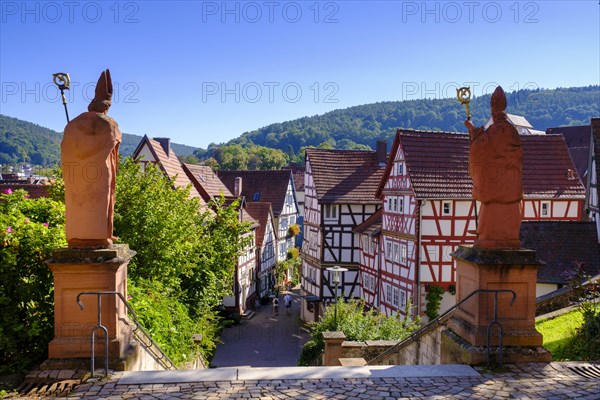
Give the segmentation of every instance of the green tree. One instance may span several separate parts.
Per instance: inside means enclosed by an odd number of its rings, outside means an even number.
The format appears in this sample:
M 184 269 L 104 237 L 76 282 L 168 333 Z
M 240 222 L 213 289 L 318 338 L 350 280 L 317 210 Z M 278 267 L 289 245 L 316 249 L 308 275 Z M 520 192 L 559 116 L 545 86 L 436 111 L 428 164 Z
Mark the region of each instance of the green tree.
M 137 294 L 132 298 L 132 304 L 146 327 L 169 356 L 177 362 L 187 361 L 199 348 L 192 341 L 192 334 L 202 334 L 201 351 L 209 359 L 215 346 L 218 323 L 215 307 L 219 304 L 223 297 L 232 291 L 234 269 L 248 226 L 238 220 L 237 202 L 226 206 L 222 197 L 203 210 L 198 200 L 189 198 L 189 189 L 173 188 L 171 180 L 155 166 L 149 164 L 143 172 L 140 165 L 127 158 L 121 163 L 117 181 L 117 202 L 115 208 L 115 233 L 121 242 L 129 244 L 138 254 L 130 261 L 128 274 L 130 291 Z M 162 312 L 169 313 L 169 309 L 173 310 L 174 315 L 159 317 Z

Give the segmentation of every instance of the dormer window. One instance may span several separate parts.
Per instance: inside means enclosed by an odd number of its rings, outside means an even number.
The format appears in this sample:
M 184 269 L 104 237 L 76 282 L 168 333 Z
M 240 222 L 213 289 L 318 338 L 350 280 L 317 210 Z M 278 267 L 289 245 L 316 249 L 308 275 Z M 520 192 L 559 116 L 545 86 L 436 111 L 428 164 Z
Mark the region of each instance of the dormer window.
M 255 192 L 253 196 L 253 201 L 259 201 L 260 199 L 260 192 Z

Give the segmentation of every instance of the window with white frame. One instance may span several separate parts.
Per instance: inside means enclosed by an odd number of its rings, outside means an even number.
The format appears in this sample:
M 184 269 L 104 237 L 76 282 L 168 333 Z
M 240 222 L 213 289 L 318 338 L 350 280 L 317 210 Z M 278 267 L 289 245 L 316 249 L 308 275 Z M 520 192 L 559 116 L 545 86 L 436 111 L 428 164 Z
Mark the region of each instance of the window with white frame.
M 385 203 L 385 211 L 387 212 L 391 212 L 392 210 L 393 199 L 390 195 L 389 197 L 388 195 L 387 200 Z
M 390 240 L 387 240 L 386 243 L 386 253 L 385 255 L 386 259 L 390 259 L 391 260 L 393 256 L 392 253 L 392 244 Z
M 389 304 L 393 303 L 392 302 L 392 286 L 390 285 L 386 285 L 386 302 Z
M 281 243 L 279 247 L 279 257 L 282 258 L 286 256 L 287 248 L 287 246 L 285 242 L 283 243 Z
M 290 225 L 294 225 L 296 222 L 296 217 L 295 215 L 291 215 L 289 218 L 289 223 Z
M 397 176 L 403 175 L 403 162 L 401 161 L 396 161 L 395 164 L 395 175 L 399 175 Z
M 286 217 L 282 217 L 280 223 L 281 228 L 283 229 L 287 229 L 288 227 L 288 218 Z
M 399 262 L 399 244 L 397 243 L 393 243 L 393 261 L 398 262 Z
M 405 264 L 406 266 L 407 260 L 407 245 L 405 244 L 401 244 L 400 247 L 400 263 Z
M 540 212 L 541 217 L 550 217 L 550 202 L 548 201 L 545 201 L 541 202 L 541 214 Z
M 324 219 L 327 220 L 337 219 L 338 211 L 337 205 L 331 204 L 325 204 L 324 207 Z
M 398 210 L 398 199 L 397 197 L 393 197 L 392 200 L 392 212 L 397 212 Z
M 450 201 L 443 201 L 442 204 L 442 215 L 444 216 L 448 216 L 452 215 L 452 202 Z
M 402 196 L 398 198 L 398 213 L 404 213 L 404 196 L 403 198 Z
M 407 294 L 405 290 L 400 290 L 400 309 L 405 309 L 407 304 Z
M 399 305 L 399 288 L 395 287 L 393 287 L 393 295 L 392 304 L 394 307 L 398 307 Z

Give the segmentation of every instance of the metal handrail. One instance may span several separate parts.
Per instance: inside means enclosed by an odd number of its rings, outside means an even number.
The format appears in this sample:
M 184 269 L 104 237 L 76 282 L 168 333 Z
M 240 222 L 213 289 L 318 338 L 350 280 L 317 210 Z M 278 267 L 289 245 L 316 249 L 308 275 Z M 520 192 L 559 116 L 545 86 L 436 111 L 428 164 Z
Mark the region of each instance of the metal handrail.
M 513 294 L 512 298 L 509 303 L 510 307 L 513 305 L 517 297 L 515 292 L 510 289 L 479 289 L 474 291 L 458 303 L 451 307 L 442 314 L 427 324 L 396 344 L 377 356 L 367 362 L 367 365 L 374 365 L 373 363 L 383 357 L 394 352 L 407 343 L 418 340 L 422 335 L 434 327 L 445 325 L 445 319 L 451 316 L 457 308 L 475 295 L 481 293 L 495 293 L 494 302 L 494 320 L 491 321 L 487 328 L 487 347 L 486 354 L 488 368 L 490 364 L 489 352 L 490 348 L 489 342 L 492 326 L 497 325 L 500 329 L 500 365 L 502 358 L 502 353 L 503 331 L 502 326 L 497 320 L 497 308 L 498 294 L 503 292 Z
M 307 366 L 320 366 L 324 363 L 323 362 L 324 349 L 321 349 L 317 355 L 310 360 L 307 364 Z
M 97 329 L 103 330 L 105 334 L 105 375 L 108 376 L 108 332 L 105 326 L 102 325 L 101 314 L 102 305 L 101 300 L 101 295 L 116 295 L 123 303 L 129 312 L 133 317 L 134 328 L 132 333 L 138 338 L 141 346 L 145 348 L 162 367 L 169 370 L 177 369 L 174 363 L 154 341 L 138 320 L 136 313 L 124 297 L 122 293 L 115 291 L 100 291 L 96 292 L 81 292 L 77 295 L 76 300 L 81 310 L 85 307 L 80 299 L 81 295 L 96 295 L 98 302 L 98 324 L 92 328 L 91 339 L 91 376 L 94 377 L 95 339 L 95 333 Z M 149 346 L 136 332 L 139 330 L 150 342 Z

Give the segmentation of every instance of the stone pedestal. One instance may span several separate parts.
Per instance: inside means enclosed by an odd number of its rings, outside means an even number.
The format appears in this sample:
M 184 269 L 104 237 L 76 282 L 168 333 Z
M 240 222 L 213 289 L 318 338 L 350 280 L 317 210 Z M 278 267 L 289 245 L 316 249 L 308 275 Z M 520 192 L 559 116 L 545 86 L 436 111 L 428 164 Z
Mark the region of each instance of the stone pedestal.
M 340 366 L 340 358 L 342 358 L 342 344 L 346 338 L 343 332 L 339 331 L 334 331 L 332 332 L 328 331 L 323 333 L 324 341 L 325 342 L 323 366 Z
M 515 292 L 517 298 L 511 306 L 512 293 L 497 293 L 497 321 L 503 327 L 503 346 L 507 348 L 516 347 L 529 349 L 542 346 L 543 339 L 541 334 L 535 330 L 537 268 L 543 263 L 538 259 L 535 251 L 526 249 L 502 250 L 489 250 L 476 248 L 469 246 L 460 246 L 452 255 L 457 264 L 457 304 L 474 291 L 480 289 L 509 289 Z M 494 319 L 494 302 L 495 294 L 482 292 L 472 297 L 457 309 L 449 324 L 450 329 L 465 341 L 460 345 L 464 348 L 464 344 L 471 347 L 473 353 L 480 354 L 482 348 L 486 347 L 488 326 Z M 499 345 L 499 326 L 493 326 L 490 339 L 490 346 L 495 347 Z M 536 352 L 544 355 L 539 361 L 546 361 L 549 355 L 547 351 Z M 510 349 L 511 354 L 517 354 L 514 349 Z M 504 362 L 510 362 L 512 357 L 508 357 Z
M 46 262 L 53 273 L 54 283 L 55 319 L 54 338 L 49 344 L 49 360 L 87 359 L 91 358 L 91 334 L 93 327 L 98 324 L 98 295 L 82 295 L 80 299 L 84 306 L 82 310 L 76 300 L 78 293 L 85 292 L 117 291 L 127 298 L 127 266 L 130 260 L 136 254 L 126 245 L 114 245 L 108 249 L 61 249 L 54 252 L 52 258 Z M 109 345 L 109 358 L 112 363 L 123 358 L 131 337 L 131 327 L 126 324 L 127 318 L 125 304 L 115 295 L 101 295 L 102 307 L 102 324 L 108 329 Z M 99 360 L 104 358 L 104 333 L 97 329 L 95 341 L 95 355 Z

